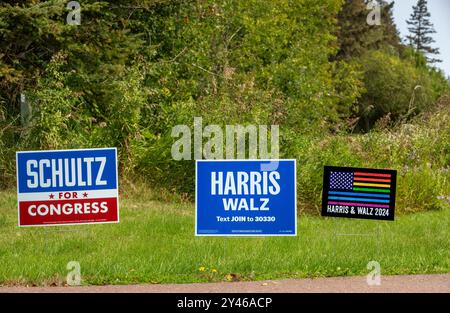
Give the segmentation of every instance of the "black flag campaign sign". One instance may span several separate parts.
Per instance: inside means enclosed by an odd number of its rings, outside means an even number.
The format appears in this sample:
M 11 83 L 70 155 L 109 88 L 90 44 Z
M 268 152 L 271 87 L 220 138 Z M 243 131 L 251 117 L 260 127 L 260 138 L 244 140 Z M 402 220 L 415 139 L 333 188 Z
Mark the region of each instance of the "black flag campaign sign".
M 343 167 L 324 166 L 324 170 L 322 204 L 322 216 L 357 218 L 383 220 L 394 220 L 396 184 L 396 170 L 389 170 Z

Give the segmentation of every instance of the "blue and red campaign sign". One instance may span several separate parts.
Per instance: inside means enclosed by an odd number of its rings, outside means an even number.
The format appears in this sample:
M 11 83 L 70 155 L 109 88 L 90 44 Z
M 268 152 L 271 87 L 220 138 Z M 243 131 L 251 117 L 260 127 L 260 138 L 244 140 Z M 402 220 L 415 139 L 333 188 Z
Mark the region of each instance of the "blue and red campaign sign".
M 117 156 L 116 148 L 101 148 L 99 149 L 67 150 L 39 151 L 23 151 L 16 154 L 18 201 L 18 219 L 19 226 L 39 226 L 108 223 L 119 223 L 118 185 Z
M 322 216 L 330 216 L 356 218 L 386 220 L 394 220 L 396 184 L 396 170 L 391 170 L 325 166 L 324 171 L 322 206 Z
M 296 160 L 197 160 L 196 165 L 196 236 L 295 236 L 297 232 L 296 197 Z M 275 164 L 275 166 L 265 166 L 268 164 Z

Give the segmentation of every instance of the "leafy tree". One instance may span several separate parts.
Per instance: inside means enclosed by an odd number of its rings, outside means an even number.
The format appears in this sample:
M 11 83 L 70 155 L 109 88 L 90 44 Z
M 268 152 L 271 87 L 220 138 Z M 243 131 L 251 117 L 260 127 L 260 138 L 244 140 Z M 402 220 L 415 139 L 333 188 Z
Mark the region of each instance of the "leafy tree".
M 397 49 L 397 50 L 402 49 L 400 35 L 399 31 L 395 23 L 393 14 L 393 10 L 395 3 L 394 1 L 390 2 L 390 3 L 384 0 L 379 0 L 381 7 L 381 16 L 383 32 L 383 39 L 384 43 L 393 47 Z
M 193 192 L 194 162 L 175 162 L 170 155 L 173 139 L 170 135 L 171 127 L 178 124 L 192 125 L 194 116 L 203 116 L 203 124 L 276 124 L 281 126 L 281 154 L 286 157 L 295 156 L 304 147 L 305 137 L 341 132 L 346 129 L 345 121 L 357 108 L 359 116 L 366 114 L 369 129 L 377 119 L 392 111 L 401 117 L 416 83 L 425 86 L 439 85 L 438 79 L 427 85 L 410 65 L 414 62 L 399 60 L 397 50 L 398 38 L 392 16 L 392 5 L 382 1 L 382 25 L 367 25 L 367 4 L 364 0 L 345 1 L 346 8 L 341 10 L 343 0 L 275 0 L 271 1 L 251 0 L 149 0 L 81 1 L 81 25 L 75 26 L 66 24 L 66 0 L 13 0 L 0 2 L 0 145 L 0 178 L 14 179 L 14 154 L 17 149 L 42 149 L 111 146 L 118 146 L 121 174 L 130 178 L 133 170 L 156 184 L 165 185 L 173 190 Z M 20 126 L 18 95 L 24 91 L 33 107 L 34 116 L 27 127 Z M 415 106 L 430 102 L 417 93 Z M 377 48 L 381 54 L 361 57 Z M 421 69 L 427 76 L 425 64 Z
M 370 38 L 369 33 L 370 29 L 370 25 L 367 24 L 366 20 L 368 12 L 364 0 L 345 0 L 338 16 L 338 25 L 339 29 L 338 32 L 339 48 L 338 57 L 345 58 L 350 58 L 353 56 L 361 54 L 363 50 L 365 50 L 368 44 Z
M 399 33 L 393 19 L 393 10 L 394 2 L 389 3 L 383 0 L 373 2 L 373 0 L 345 0 L 342 8 L 338 16 L 338 29 L 339 51 L 336 58 L 348 59 L 360 56 L 369 50 L 378 49 L 387 46 L 391 46 L 396 50 L 400 49 L 400 42 Z M 367 21 L 369 13 L 369 2 L 379 6 L 381 19 L 379 25 L 369 25 Z
M 147 64 L 148 58 L 144 57 L 151 54 L 152 47 L 146 44 L 141 32 L 131 29 L 133 11 L 142 5 L 144 11 L 152 1 L 143 1 L 139 4 L 119 0 L 112 3 L 96 1 L 82 1 L 81 6 L 81 25 L 71 25 L 66 22 L 68 2 L 63 0 L 41 1 L 4 1 L 0 5 L 0 105 L 5 108 L 6 117 L 12 126 L 21 127 L 16 117 L 19 112 L 18 96 L 25 91 L 33 107 L 34 119 L 31 125 L 31 134 L 40 134 L 27 141 L 27 148 L 52 148 L 81 144 L 77 137 L 85 134 L 79 131 L 80 127 L 68 127 L 89 118 L 93 128 L 85 128 L 90 134 L 90 145 L 97 140 L 94 136 L 99 133 L 103 133 L 101 144 L 120 147 L 119 151 L 128 157 L 130 141 L 135 135 L 136 116 L 143 101 L 134 98 L 139 95 L 145 99 L 141 94 L 140 79 L 136 73 L 137 61 L 140 57 L 140 64 Z M 27 129 L 19 128 L 11 137 L 14 142 L 25 142 L 28 133 Z M 130 94 L 131 89 L 140 91 Z
M 402 58 L 384 51 L 370 51 L 357 60 L 355 60 L 362 68 L 364 75 L 363 81 L 366 91 L 358 101 L 357 112 L 359 119 L 358 128 L 365 131 L 369 131 L 376 123 L 380 118 L 385 118 L 393 124 L 401 121 L 405 121 L 413 116 L 430 109 L 434 106 L 437 99 L 448 90 L 449 86 L 441 72 L 435 69 L 426 67 L 417 67 L 413 58 Z
M 436 33 L 434 27 L 430 20 L 431 15 L 428 10 L 427 4 L 427 0 L 418 0 L 417 5 L 413 7 L 413 12 L 410 18 L 406 23 L 412 27 L 407 28 L 411 34 L 407 36 L 407 38 L 412 46 L 418 51 L 423 53 L 426 55 L 437 55 L 440 53 L 438 48 L 434 48 L 430 45 L 436 41 L 430 35 Z M 427 57 L 427 61 L 430 63 L 437 63 L 442 61 L 433 57 Z

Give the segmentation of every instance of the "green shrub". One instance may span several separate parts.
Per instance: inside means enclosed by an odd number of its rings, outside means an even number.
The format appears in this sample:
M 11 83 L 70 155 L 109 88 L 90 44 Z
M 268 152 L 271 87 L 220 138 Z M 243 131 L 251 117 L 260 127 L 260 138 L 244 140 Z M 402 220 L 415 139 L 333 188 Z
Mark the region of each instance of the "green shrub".
M 436 101 L 444 92 L 448 90 L 449 86 L 442 73 L 426 67 L 416 67 L 415 63 L 408 59 L 401 59 L 400 57 L 381 51 L 370 51 L 357 60 L 358 65 L 359 64 L 364 74 L 363 80 L 366 91 L 359 100 L 357 108 L 356 115 L 360 118 L 359 127 L 366 131 L 371 129 L 379 119 L 388 115 L 390 120 L 393 122 L 409 118 L 432 107 Z
M 194 192 L 194 161 L 174 161 L 171 154 L 173 125 L 184 124 L 192 128 L 194 116 L 202 116 L 204 125 L 215 124 L 224 127 L 228 124 L 280 125 L 280 157 L 298 159 L 299 205 L 304 210 L 320 210 L 323 165 L 386 167 L 400 169 L 402 181 L 399 185 L 400 210 L 409 211 L 436 208 L 435 195 L 448 195 L 448 172 L 442 169 L 449 165 L 448 110 L 434 111 L 432 116 L 410 122 L 413 116 L 433 108 L 436 98 L 449 88 L 441 73 L 427 67 L 420 56 L 405 48 L 400 57 L 384 51 L 371 51 L 353 62 L 333 60 L 336 53 L 336 17 L 342 5 L 342 0 L 317 0 L 232 1 L 224 0 L 186 1 L 170 0 L 142 2 L 142 10 L 128 11 L 124 8 L 113 7 L 112 3 L 91 1 L 84 7 L 82 25 L 75 27 L 65 24 L 63 0 L 50 3 L 39 1 L 21 6 L 0 5 L 0 37 L 13 49 L 7 59 L 0 49 L 0 189 L 15 184 L 15 150 L 47 149 L 118 146 L 121 179 L 128 182 L 141 181 L 192 197 Z M 21 125 L 17 98 L 24 91 L 33 108 L 33 117 L 28 126 Z M 349 135 L 352 113 L 360 118 L 361 127 L 371 131 L 364 135 Z M 33 52 L 22 54 L 30 46 Z M 420 195 L 414 200 L 412 191 Z M 22 35 L 23 29 L 31 30 Z
M 437 197 L 450 195 L 450 110 L 450 99 L 446 99 L 440 108 L 421 116 L 414 118 L 411 124 L 404 124 L 391 128 L 377 128 L 366 134 L 325 136 L 298 136 L 296 140 L 291 142 L 289 153 L 286 157 L 296 157 L 298 164 L 297 168 L 298 194 L 299 211 L 320 212 L 323 172 L 323 166 L 328 165 L 396 169 L 398 174 L 397 183 L 397 212 L 402 213 L 438 209 L 447 204 Z

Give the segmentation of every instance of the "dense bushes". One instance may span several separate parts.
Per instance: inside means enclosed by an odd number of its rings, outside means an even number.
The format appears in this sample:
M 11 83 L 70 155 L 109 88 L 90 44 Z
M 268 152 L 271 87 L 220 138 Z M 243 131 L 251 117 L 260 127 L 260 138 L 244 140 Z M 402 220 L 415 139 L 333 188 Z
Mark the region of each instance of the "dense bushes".
M 81 26 L 65 25 L 64 1 L 21 1 L 22 6 L 0 5 L 0 51 L 0 188 L 11 186 L 14 181 L 14 154 L 16 150 L 116 146 L 119 152 L 121 178 L 127 181 L 144 180 L 153 186 L 192 196 L 194 188 L 194 161 L 173 161 L 171 154 L 171 128 L 177 124 L 193 125 L 194 117 L 201 116 L 204 124 L 280 125 L 281 157 L 293 157 L 299 160 L 299 195 L 302 208 L 317 208 L 320 197 L 322 167 L 326 164 L 401 168 L 409 162 L 404 153 L 412 147 L 428 156 L 442 156 L 434 162 L 440 170 L 449 159 L 432 149 L 449 149 L 445 142 L 422 142 L 429 131 L 424 123 L 417 125 L 417 139 L 401 137 L 408 131 L 395 123 L 407 123 L 413 116 L 431 108 L 436 100 L 448 87 L 441 74 L 421 63 L 421 56 L 406 49 L 367 51 L 355 57 L 337 58 L 337 16 L 342 4 L 340 0 L 213 1 L 137 0 L 130 5 L 127 1 L 85 1 Z M 416 198 L 411 197 L 399 183 L 404 209 L 435 208 L 434 196 L 445 191 L 441 175 L 435 175 L 435 167 L 416 162 L 405 175 L 414 190 L 421 188 L 413 173 L 422 173 L 423 183 L 442 187 Z M 29 123 L 20 123 L 19 93 L 24 93 L 33 110 L 33 116 Z M 363 130 L 378 129 L 365 135 L 348 135 L 359 118 Z M 445 124 L 439 124 L 435 135 L 444 134 Z M 438 119 L 448 118 L 448 112 L 444 110 Z M 24 28 L 30 31 L 18 41 Z M 376 47 L 384 47 L 382 37 Z M 410 142 L 411 147 L 405 148 L 403 142 Z
M 182 25 L 176 24 L 180 16 L 175 14 L 167 20 L 167 31 L 163 31 L 164 37 L 164 49 L 168 49 L 168 42 L 173 44 L 168 60 L 159 61 L 163 69 L 154 72 L 152 78 L 156 90 L 162 90 L 163 94 L 152 113 L 152 119 L 157 121 L 159 133 L 149 124 L 150 139 L 139 144 L 142 157 L 138 167 L 153 184 L 159 184 L 192 195 L 194 184 L 193 162 L 174 162 L 169 152 L 173 141 L 170 137 L 170 128 L 178 123 L 192 126 L 194 116 L 202 116 L 204 124 L 217 124 L 223 126 L 227 124 L 279 124 L 283 130 L 281 146 L 291 147 L 290 141 L 300 134 L 317 134 L 340 128 L 339 117 L 348 116 L 350 107 L 361 93 L 362 87 L 358 80 L 359 74 L 352 65 L 342 62 L 329 62 L 329 57 L 335 53 L 333 30 L 335 26 L 335 15 L 339 9 L 339 1 L 300 1 L 294 2 L 280 0 L 269 2 L 254 1 L 236 2 L 204 2 L 194 11 L 190 5 L 181 6 L 177 13 L 190 18 Z M 288 156 L 290 151 L 281 151 Z M 189 44 L 195 40 L 196 45 Z
M 370 51 L 354 61 L 360 65 L 361 69 L 364 74 L 363 82 L 366 90 L 358 102 L 356 114 L 360 119 L 359 126 L 366 131 L 370 130 L 379 119 L 389 114 L 389 118 L 393 122 L 408 118 L 433 107 L 439 96 L 448 89 L 448 83 L 440 72 L 434 69 L 430 69 L 425 66 L 418 67 L 408 59 L 403 59 L 398 56 L 381 51 Z
M 405 212 L 442 208 L 446 204 L 437 197 L 450 195 L 450 98 L 442 98 L 440 107 L 431 113 L 417 117 L 410 123 L 402 124 L 392 128 L 383 128 L 381 124 L 374 130 L 367 134 L 328 136 L 317 138 L 307 138 L 299 139 L 295 156 L 298 161 L 298 191 L 300 208 L 307 210 L 319 210 L 320 206 L 323 165 L 350 166 L 394 169 L 398 171 L 397 202 L 398 211 Z

